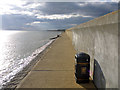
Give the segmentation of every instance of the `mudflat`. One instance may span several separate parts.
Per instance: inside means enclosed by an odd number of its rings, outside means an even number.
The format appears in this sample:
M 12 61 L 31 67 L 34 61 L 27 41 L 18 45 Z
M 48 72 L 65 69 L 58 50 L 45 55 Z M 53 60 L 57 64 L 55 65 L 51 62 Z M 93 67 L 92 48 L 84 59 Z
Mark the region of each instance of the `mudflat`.
M 89 83 L 81 84 L 77 84 L 75 80 L 74 71 L 74 57 L 76 52 L 75 51 L 73 46 L 72 45 L 72 41 L 67 37 L 66 33 L 63 33 L 60 37 L 55 40 L 52 45 L 48 48 L 46 52 L 42 57 L 36 64 L 33 68 L 28 74 L 20 83 L 17 87 L 18 88 L 85 88 L 83 89 L 91 88 L 95 88 L 94 84 L 93 83 L 91 79 Z

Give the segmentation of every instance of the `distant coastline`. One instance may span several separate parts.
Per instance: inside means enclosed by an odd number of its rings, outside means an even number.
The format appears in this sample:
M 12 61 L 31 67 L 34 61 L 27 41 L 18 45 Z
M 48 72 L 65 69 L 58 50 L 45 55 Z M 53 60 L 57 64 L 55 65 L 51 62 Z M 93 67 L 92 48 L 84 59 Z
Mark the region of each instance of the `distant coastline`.
M 63 32 L 67 29 L 54 29 L 52 30 L 53 29 L 49 30 L 24 30 L 12 29 L 7 29 L 9 30 L 3 29 L 5 31 L 63 31 Z
M 49 31 L 65 31 L 65 29 L 59 29 L 57 30 L 46 30 Z

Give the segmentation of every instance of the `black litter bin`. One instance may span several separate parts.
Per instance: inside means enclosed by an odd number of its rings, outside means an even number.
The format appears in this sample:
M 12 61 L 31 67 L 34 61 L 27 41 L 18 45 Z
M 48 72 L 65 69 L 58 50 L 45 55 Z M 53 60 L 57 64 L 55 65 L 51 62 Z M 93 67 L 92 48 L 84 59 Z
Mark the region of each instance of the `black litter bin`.
M 89 78 L 90 64 L 90 56 L 88 54 L 84 53 L 79 53 L 75 55 L 75 75 L 76 83 L 84 83 L 89 82 Z

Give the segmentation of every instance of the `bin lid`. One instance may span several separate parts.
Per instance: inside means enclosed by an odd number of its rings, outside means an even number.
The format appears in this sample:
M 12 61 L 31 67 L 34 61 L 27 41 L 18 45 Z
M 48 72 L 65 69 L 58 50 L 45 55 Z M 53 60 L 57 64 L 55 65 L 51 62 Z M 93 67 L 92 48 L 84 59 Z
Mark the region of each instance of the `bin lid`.
M 90 56 L 87 54 L 83 52 L 79 53 L 78 52 L 75 56 L 76 59 L 79 60 L 86 60 L 86 59 L 90 60 Z

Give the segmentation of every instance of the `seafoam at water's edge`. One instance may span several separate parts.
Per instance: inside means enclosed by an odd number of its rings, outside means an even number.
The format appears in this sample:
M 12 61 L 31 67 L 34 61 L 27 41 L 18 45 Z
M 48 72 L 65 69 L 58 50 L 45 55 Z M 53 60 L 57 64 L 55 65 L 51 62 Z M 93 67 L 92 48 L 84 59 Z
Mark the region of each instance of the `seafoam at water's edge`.
M 55 39 L 51 40 L 47 43 L 38 49 L 34 51 L 31 55 L 26 58 L 22 59 L 20 63 L 19 62 L 20 68 L 15 70 L 9 74 L 5 79 L 4 77 L 3 83 L 0 87 L 0 89 L 3 88 L 15 88 L 20 81 L 24 78 L 34 65 L 38 60 L 39 59 L 41 55 L 40 55 L 47 47 L 53 43 L 54 40 L 55 42 Z M 5 81 L 7 82 L 4 82 Z

